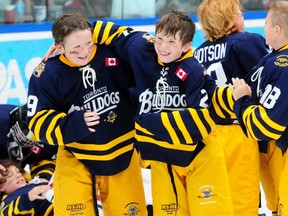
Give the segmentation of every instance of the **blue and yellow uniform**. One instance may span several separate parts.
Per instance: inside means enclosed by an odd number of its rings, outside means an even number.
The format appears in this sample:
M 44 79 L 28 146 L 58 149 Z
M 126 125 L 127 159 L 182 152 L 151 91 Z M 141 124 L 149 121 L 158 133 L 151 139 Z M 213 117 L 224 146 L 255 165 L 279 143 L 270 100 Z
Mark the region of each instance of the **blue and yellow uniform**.
M 28 192 L 33 189 L 33 188 L 42 184 L 48 184 L 46 183 L 41 183 L 37 184 L 29 184 L 23 187 L 18 189 L 12 193 L 4 197 L 1 203 L 0 215 L 3 216 L 14 216 L 18 215 L 29 216 L 52 216 L 53 214 L 53 203 L 52 203 L 45 199 L 43 200 L 38 200 L 30 201 L 29 197 L 28 196 Z
M 8 195 L 7 194 L 2 197 L 1 196 L 0 216 L 14 216 L 18 215 L 29 216 L 50 216 L 54 215 L 53 208 L 54 204 L 50 202 L 46 199 L 42 200 L 37 199 L 33 201 L 29 201 L 28 192 L 37 186 L 47 184 L 46 182 L 41 183 L 37 181 L 32 183 L 32 179 L 35 177 L 45 179 L 48 181 L 50 180 L 55 170 L 55 160 L 43 160 L 28 167 L 30 168 L 30 173 L 26 172 L 23 173 L 27 182 L 30 182 L 25 186 L 20 188 L 13 192 Z
M 231 82 L 231 78 L 235 77 L 244 78 L 249 72 L 268 51 L 263 37 L 259 34 L 244 32 L 237 32 L 213 42 L 207 40 L 198 47 L 195 51 L 195 57 L 203 65 L 219 87 L 213 96 L 214 110 L 218 115 L 216 132 L 219 138 L 218 140 L 223 146 L 226 160 L 227 170 L 229 178 L 235 216 L 253 216 L 258 214 L 259 198 L 259 184 L 260 180 L 259 165 L 259 153 L 257 141 L 246 137 L 238 123 L 235 115 L 233 111 L 233 101 L 230 90 L 226 86 Z M 229 100 L 222 100 L 220 95 L 229 93 Z
M 58 145 L 56 165 L 56 172 L 54 180 L 55 198 L 55 214 L 60 215 L 80 214 L 87 215 L 95 215 L 96 207 L 96 195 L 99 186 L 104 213 L 112 216 L 116 211 L 118 215 L 124 215 L 131 211 L 138 212 L 138 215 L 146 215 L 146 205 L 138 156 L 134 147 L 134 139 L 135 133 L 133 117 L 135 115 L 128 89 L 134 84 L 133 77 L 128 68 L 109 47 L 95 45 L 89 63 L 84 66 L 78 66 L 66 59 L 64 55 L 60 55 L 38 65 L 30 79 L 28 94 L 28 115 L 29 127 L 34 133 L 36 138 L 51 145 Z M 100 124 L 98 124 L 94 133 L 90 132 L 83 118 L 84 112 L 88 109 L 97 112 L 100 116 Z M 61 193 L 58 192 L 61 187 Z
M 274 50 L 271 54 L 267 55 L 263 58 L 252 72 L 247 81 L 252 90 L 252 97 L 245 96 L 239 99 L 235 102 L 234 109 L 240 123 L 246 135 L 252 139 L 264 141 L 270 141 L 270 145 L 268 147 L 276 156 L 271 155 L 273 160 L 274 166 L 278 168 L 273 170 L 274 183 L 276 187 L 274 192 L 277 196 L 278 190 L 277 186 L 279 183 L 279 192 L 278 215 L 288 215 L 288 192 L 287 183 L 288 179 L 287 148 L 288 143 L 287 140 L 288 131 L 287 130 L 288 120 L 287 116 L 288 108 L 287 104 L 288 88 L 287 84 L 288 80 L 287 67 L 288 69 L 288 44 L 279 50 Z M 273 192 L 273 187 L 271 191 L 268 192 Z
M 156 216 L 167 215 L 233 215 L 232 211 L 228 180 L 222 147 L 218 143 L 213 131 L 215 124 L 207 108 L 209 106 L 207 93 L 204 89 L 205 81 L 203 74 L 204 69 L 193 56 L 192 49 L 185 53 L 177 61 L 165 64 L 158 59 L 154 46 L 154 37 L 146 32 L 135 31 L 131 28 L 117 25 L 113 23 L 97 21 L 94 28 L 94 42 L 101 44 L 105 44 L 111 47 L 130 64 L 134 73 L 136 86 L 133 92 L 137 101 L 136 134 L 137 143 L 142 159 L 151 161 L 153 212 Z

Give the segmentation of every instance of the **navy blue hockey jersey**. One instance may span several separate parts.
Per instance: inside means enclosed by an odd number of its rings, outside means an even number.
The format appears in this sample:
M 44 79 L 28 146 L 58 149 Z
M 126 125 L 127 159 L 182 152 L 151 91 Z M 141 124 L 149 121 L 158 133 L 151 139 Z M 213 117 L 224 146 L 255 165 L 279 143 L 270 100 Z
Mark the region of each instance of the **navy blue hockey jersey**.
M 260 34 L 245 32 L 238 32 L 213 42 L 207 40 L 196 49 L 194 55 L 197 60 L 207 68 L 207 71 L 220 87 L 225 86 L 230 83 L 233 77 L 245 78 L 246 76 L 259 61 L 264 56 L 268 53 L 269 47 L 265 44 L 265 40 Z M 234 118 L 236 118 L 233 112 L 233 108 L 232 95 L 228 88 L 222 87 L 224 88 L 217 89 L 217 97 L 215 93 L 213 99 L 213 103 L 216 113 L 220 118 L 216 121 L 221 124 L 230 124 Z M 226 94 L 226 90 L 230 96 L 228 100 L 220 100 L 222 93 Z
M 42 184 L 48 184 L 46 183 L 42 183 L 38 184 L 30 184 L 21 188 L 18 189 L 12 193 L 8 195 L 3 199 L 1 204 L 0 215 L 3 216 L 14 216 L 18 215 L 29 216 L 52 216 L 53 214 L 53 204 L 51 203 L 47 200 L 46 199 L 42 200 L 38 200 L 30 201 L 29 197 L 28 196 L 28 192 L 33 189 L 33 188 Z
M 195 50 L 194 56 L 207 70 L 215 81 L 218 86 L 223 86 L 223 85 L 231 83 L 231 78 L 234 77 L 244 78 L 259 61 L 260 59 L 268 53 L 269 47 L 266 45 L 265 40 L 261 35 L 255 33 L 245 32 L 238 32 L 223 38 L 214 42 L 206 41 L 198 47 Z
M 206 108 L 208 107 L 207 101 L 208 97 L 206 92 L 203 87 L 205 82 L 203 74 L 204 69 L 193 56 L 192 48 L 175 62 L 165 64 L 158 59 L 154 46 L 154 38 L 151 34 L 144 32 L 136 31 L 128 27 L 122 27 L 110 22 L 105 23 L 101 21 L 95 23 L 93 39 L 95 43 L 105 44 L 114 48 L 118 55 L 128 61 L 132 68 L 134 73 L 136 84 L 135 93 L 137 100 L 136 137 L 140 152 L 143 159 L 162 161 L 171 164 L 183 166 L 187 166 L 203 146 L 197 143 L 205 138 L 211 131 L 215 124 Z
M 288 130 L 287 132 L 288 118 L 288 105 L 287 101 L 288 95 L 288 45 L 281 49 L 265 56 L 259 63 L 255 69 L 249 74 L 248 84 L 251 86 L 252 92 L 252 97 L 243 97 L 235 102 L 235 112 L 241 125 L 247 136 L 254 139 L 266 141 L 273 140 L 277 140 L 276 144 L 285 152 L 287 148 Z
M 133 83 L 133 77 L 128 67 L 122 62 L 120 62 L 118 56 L 107 46 L 95 46 L 90 62 L 84 66 L 76 66 L 68 60 L 62 55 L 51 58 L 46 62 L 42 62 L 34 71 L 29 83 L 28 96 L 28 114 L 29 127 L 33 132 L 37 138 L 46 143 L 53 145 L 65 145 L 65 148 L 74 154 L 80 161 L 86 165 L 92 174 L 97 175 L 112 175 L 118 173 L 128 167 L 133 152 L 135 131 L 133 117 L 135 113 L 130 99 L 129 90 Z M 84 111 L 88 109 L 95 111 L 100 115 L 100 123 L 96 127 L 96 132 L 90 132 L 83 118 Z

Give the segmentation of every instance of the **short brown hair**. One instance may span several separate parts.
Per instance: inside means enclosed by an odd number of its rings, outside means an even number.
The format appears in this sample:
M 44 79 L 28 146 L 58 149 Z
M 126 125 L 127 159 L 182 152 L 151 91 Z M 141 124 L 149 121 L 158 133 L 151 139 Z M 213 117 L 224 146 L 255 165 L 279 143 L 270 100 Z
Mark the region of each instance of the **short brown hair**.
M 79 30 L 83 30 L 90 29 L 92 33 L 92 25 L 85 17 L 80 14 L 76 13 L 70 13 L 62 15 L 56 19 L 52 26 L 52 34 L 55 41 L 55 44 L 60 44 L 64 42 L 65 37 L 69 36 L 72 32 Z
M 179 31 L 180 39 L 182 41 L 182 45 L 183 45 L 189 42 L 193 41 L 194 36 L 196 29 L 195 24 L 190 17 L 181 12 L 175 11 L 171 11 L 163 16 L 156 24 L 156 28 L 155 30 L 156 34 L 163 31 L 166 35 L 171 35 L 175 36 Z
M 4 159 L 6 160 L 2 160 L 0 163 L 2 166 L 6 168 L 6 171 L 0 170 L 0 174 L 1 176 L 0 181 L 0 185 L 6 182 L 7 177 L 9 173 L 7 169 L 11 166 L 13 166 L 17 167 L 22 173 L 23 171 L 20 165 L 20 164 L 14 162 L 8 159 Z

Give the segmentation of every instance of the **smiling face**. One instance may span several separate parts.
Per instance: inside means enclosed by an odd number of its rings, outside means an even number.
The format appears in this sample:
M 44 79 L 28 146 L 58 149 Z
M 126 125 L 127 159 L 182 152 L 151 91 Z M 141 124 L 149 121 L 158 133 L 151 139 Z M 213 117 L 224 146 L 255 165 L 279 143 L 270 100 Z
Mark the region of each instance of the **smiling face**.
M 63 53 L 67 59 L 75 64 L 82 66 L 87 64 L 89 62 L 94 45 L 92 39 L 92 33 L 90 29 L 85 29 L 87 30 L 78 30 L 73 32 L 65 38 L 62 47 Z
M 159 32 L 158 31 L 155 38 L 154 47 L 159 59 L 164 63 L 170 63 L 180 58 L 183 53 L 187 52 L 190 47 L 192 42 L 187 43 L 183 45 L 182 46 L 182 42 L 180 39 L 179 33 L 180 32 L 176 33 L 175 37 L 171 34 L 167 34 L 162 31 Z
M 5 182 L 0 185 L 0 191 L 2 192 L 6 192 L 4 193 L 9 194 L 22 187 L 26 185 L 28 185 L 27 184 L 23 175 L 19 169 L 16 166 L 12 165 L 7 168 L 7 176 L 5 176 L 6 180 Z

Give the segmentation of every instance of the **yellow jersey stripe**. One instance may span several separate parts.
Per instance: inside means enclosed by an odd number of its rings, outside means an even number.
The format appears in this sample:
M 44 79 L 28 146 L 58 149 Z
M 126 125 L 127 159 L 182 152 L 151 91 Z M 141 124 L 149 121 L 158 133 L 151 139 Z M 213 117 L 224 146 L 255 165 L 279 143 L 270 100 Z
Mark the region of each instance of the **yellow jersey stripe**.
M 136 139 L 140 142 L 145 142 L 157 145 L 158 146 L 166 149 L 177 150 L 186 151 L 190 152 L 194 151 L 197 145 L 198 144 L 187 145 L 182 143 L 178 145 L 173 145 L 165 141 L 162 141 L 156 140 L 150 137 L 140 135 L 136 135 Z
M 52 144 L 53 143 L 52 134 L 56 125 L 57 121 L 65 116 L 65 114 L 64 113 L 60 113 L 58 114 L 54 117 L 53 118 L 48 127 L 46 133 L 46 138 L 49 144 L 50 143 Z
M 75 152 L 73 152 L 73 156 L 74 154 L 76 158 L 80 160 L 84 160 L 101 161 L 110 161 L 123 154 L 127 152 L 132 150 L 134 147 L 134 143 L 132 143 L 122 148 L 112 152 L 113 153 L 102 155 L 97 155 L 83 154 Z
M 168 117 L 168 113 L 164 113 L 166 112 L 162 113 L 161 112 L 161 117 L 162 123 L 168 132 L 172 140 L 173 144 L 179 144 L 180 142 L 180 141 L 175 131 L 170 122 Z
M 83 146 L 85 146 L 85 151 L 105 151 L 109 150 L 118 145 L 118 144 L 126 141 L 133 138 L 135 135 L 135 130 L 133 130 L 105 144 L 83 144 L 75 142 L 67 144 L 68 147 L 72 147 L 74 148 L 83 150 Z
M 180 131 L 181 131 L 186 142 L 187 143 L 193 143 L 193 140 L 183 121 L 179 112 L 175 112 L 174 111 L 173 116 L 178 127 Z

